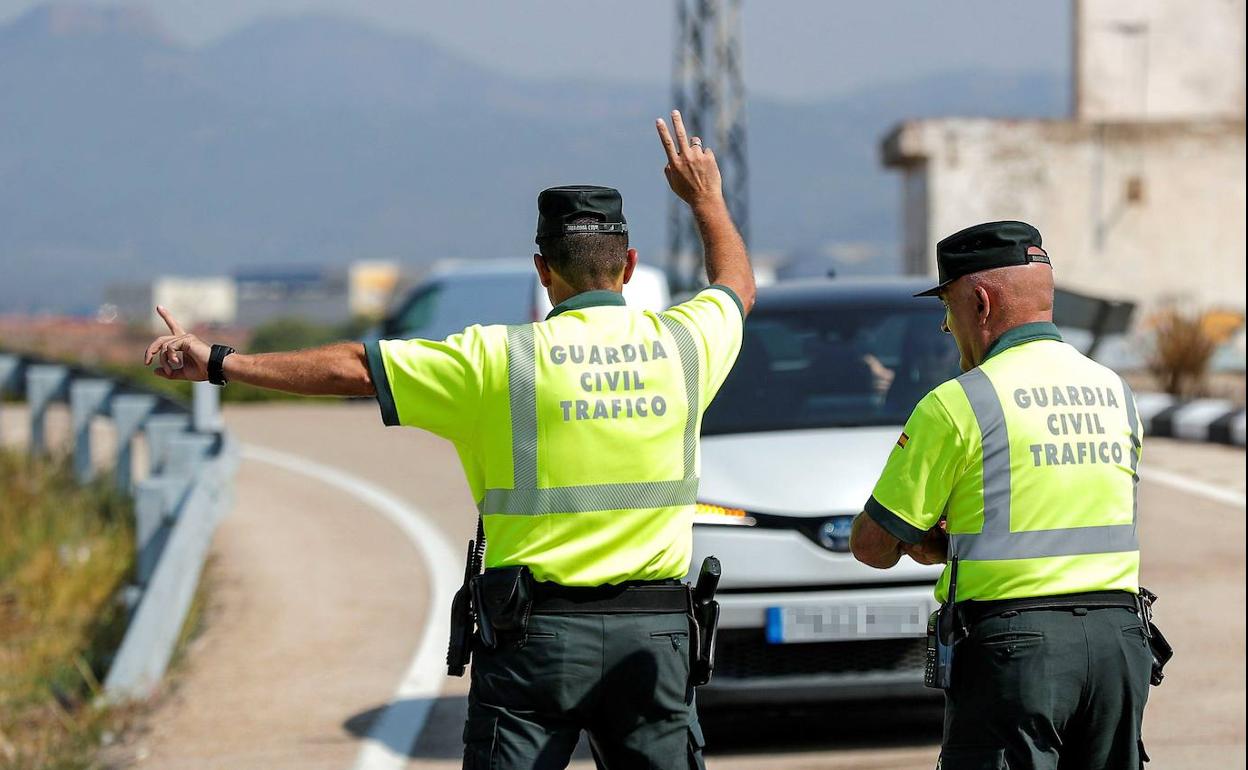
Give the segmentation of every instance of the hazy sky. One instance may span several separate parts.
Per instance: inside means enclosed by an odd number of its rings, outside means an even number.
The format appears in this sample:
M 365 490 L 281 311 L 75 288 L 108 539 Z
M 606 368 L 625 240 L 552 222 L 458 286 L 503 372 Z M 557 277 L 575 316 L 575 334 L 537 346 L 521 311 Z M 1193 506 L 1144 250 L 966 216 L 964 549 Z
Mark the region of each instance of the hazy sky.
M 942 70 L 974 68 L 1061 72 L 1069 70 L 1070 2 L 1009 0 L 743 0 L 746 87 L 762 94 L 802 100 Z M 176 37 L 200 45 L 265 16 L 328 13 L 361 19 L 393 32 L 425 36 L 476 61 L 524 76 L 564 76 L 666 83 L 670 78 L 675 8 L 673 0 L 619 0 L 615 2 L 576 0 L 444 0 L 436 3 L 419 0 L 150 0 L 146 5 L 156 11 Z M 41 3 L 36 0 L 0 0 L 0 24 Z

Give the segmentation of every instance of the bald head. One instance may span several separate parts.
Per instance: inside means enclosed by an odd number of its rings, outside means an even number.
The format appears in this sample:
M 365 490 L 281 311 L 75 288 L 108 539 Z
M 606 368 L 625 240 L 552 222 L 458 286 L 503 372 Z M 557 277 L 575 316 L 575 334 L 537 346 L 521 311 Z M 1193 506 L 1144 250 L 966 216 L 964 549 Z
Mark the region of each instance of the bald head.
M 966 275 L 956 280 L 940 293 L 948 308 L 947 325 L 955 337 L 962 356 L 962 368 L 967 371 L 982 362 L 984 353 L 992 343 L 1008 330 L 1027 323 L 1052 321 L 1054 290 L 1053 271 L 1048 263 L 1033 262 L 1029 264 L 991 269 Z
M 1026 265 L 997 268 L 965 276 L 954 284 L 967 283 L 965 290 L 968 295 L 975 296 L 975 287 L 983 287 L 993 304 L 994 326 L 1003 325 L 1002 332 L 1020 324 L 1038 321 L 1052 321 L 1054 289 L 1053 272 L 1049 264 L 1031 263 Z

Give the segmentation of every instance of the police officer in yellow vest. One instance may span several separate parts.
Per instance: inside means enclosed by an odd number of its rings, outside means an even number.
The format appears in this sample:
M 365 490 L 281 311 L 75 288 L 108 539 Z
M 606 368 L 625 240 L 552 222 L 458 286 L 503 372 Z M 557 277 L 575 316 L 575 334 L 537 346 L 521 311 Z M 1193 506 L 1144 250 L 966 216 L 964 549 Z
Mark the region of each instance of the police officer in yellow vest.
M 936 623 L 940 654 L 930 662 L 929 676 L 946 689 L 946 716 L 940 768 L 1117 768 L 1138 770 L 1143 759 L 1140 728 L 1153 665 L 1139 600 L 1136 486 L 1142 434 L 1133 394 L 1123 379 L 1064 343 L 1052 322 L 1053 270 L 1036 228 L 1021 222 L 992 222 L 964 229 L 937 245 L 940 285 L 918 296 L 938 295 L 948 311 L 942 328 L 956 340 L 964 374 L 933 389 L 918 403 L 852 533 L 851 546 L 857 559 L 877 568 L 890 568 L 905 554 L 922 563 L 947 563 L 935 594 L 944 607 Z
M 686 132 L 678 112 L 672 115 L 674 138 L 662 119 L 655 124 L 667 158 L 666 175 L 673 191 L 689 204 L 702 236 L 709 287 L 661 314 L 626 307 L 621 292 L 636 264 L 617 190 L 584 186 L 551 188 L 538 197 L 536 272 L 555 307 L 545 321 L 511 326 L 474 326 L 444 340 L 388 340 L 372 344 L 345 343 L 292 353 L 245 355 L 186 334 L 163 308 L 158 309 L 171 329 L 147 350 L 147 363 L 159 358 L 161 377 L 222 382 L 233 380 L 304 394 L 377 395 L 385 424 L 421 427 L 454 442 L 484 525 L 486 572 L 472 584 L 481 637 L 474 640 L 469 716 L 465 730 L 465 768 L 565 768 L 582 730 L 588 731 L 598 763 L 609 768 L 701 768 L 703 744 L 690 681 L 690 597 L 679 580 L 689 569 L 702 414 L 735 363 L 755 286 L 746 250 L 726 208 L 714 154 Z

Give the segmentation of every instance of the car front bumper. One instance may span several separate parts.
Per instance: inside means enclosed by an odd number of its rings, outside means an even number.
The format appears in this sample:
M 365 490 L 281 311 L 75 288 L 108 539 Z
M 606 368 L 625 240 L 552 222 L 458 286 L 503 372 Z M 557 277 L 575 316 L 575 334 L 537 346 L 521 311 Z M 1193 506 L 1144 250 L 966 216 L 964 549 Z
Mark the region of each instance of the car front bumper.
M 893 698 L 940 697 L 940 692 L 922 686 L 926 639 L 913 628 L 888 635 L 876 634 L 833 641 L 769 643 L 766 632 L 767 609 L 777 607 L 814 611 L 830 605 L 909 606 L 920 608 L 924 617 L 936 608 L 932 584 L 855 588 L 851 586 L 805 591 L 734 592 L 720 595 L 721 619 L 713 680 L 698 691 L 699 704 L 705 707 L 751 703 L 764 704 L 786 704 Z

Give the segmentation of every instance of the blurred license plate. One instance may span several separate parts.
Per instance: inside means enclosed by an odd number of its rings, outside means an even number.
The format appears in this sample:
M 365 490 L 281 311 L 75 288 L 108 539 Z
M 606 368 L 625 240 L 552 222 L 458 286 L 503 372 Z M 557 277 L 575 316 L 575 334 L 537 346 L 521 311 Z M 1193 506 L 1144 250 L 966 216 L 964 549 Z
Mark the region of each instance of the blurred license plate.
M 923 636 L 926 632 L 928 617 L 933 607 L 929 602 L 887 602 L 854 603 L 846 602 L 791 606 L 769 607 L 766 613 L 766 641 L 773 644 Z

